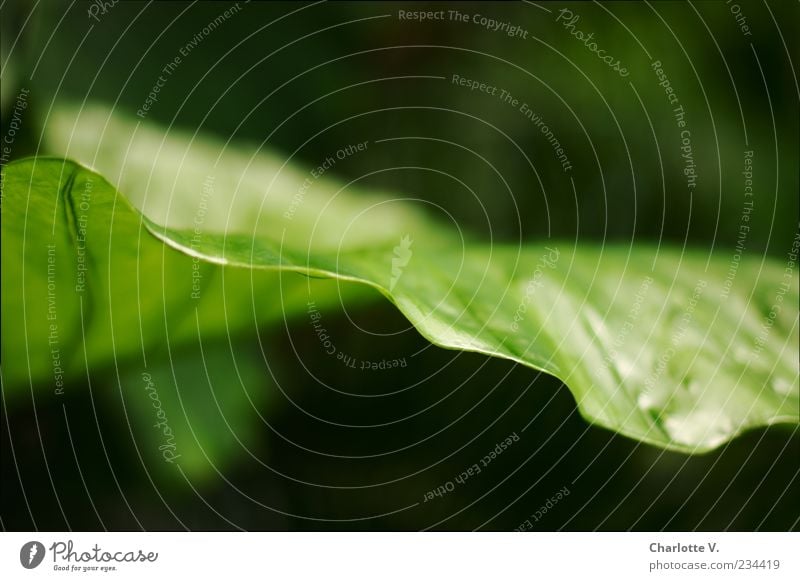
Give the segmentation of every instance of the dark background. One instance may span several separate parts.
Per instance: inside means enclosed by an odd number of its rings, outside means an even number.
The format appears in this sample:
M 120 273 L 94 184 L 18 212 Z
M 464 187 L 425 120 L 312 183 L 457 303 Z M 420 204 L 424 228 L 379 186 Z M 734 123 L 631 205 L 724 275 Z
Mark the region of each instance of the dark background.
M 241 3 L 242 8 L 198 45 L 170 78 L 148 120 L 241 141 L 254 141 L 313 166 L 345 143 L 403 136 L 336 165 L 338 176 L 351 179 L 379 169 L 364 185 L 436 202 L 477 237 L 512 243 L 550 237 L 599 241 L 654 241 L 705 248 L 734 248 L 742 207 L 744 150 L 754 150 L 756 205 L 746 251 L 782 258 L 798 227 L 798 165 L 797 4 L 738 2 L 753 36 L 744 36 L 725 2 L 582 3 L 534 5 L 510 3 L 332 3 L 317 4 Z M 251 362 L 258 410 L 231 411 L 228 427 L 209 404 L 209 416 L 188 419 L 209 447 L 209 457 L 188 475 L 163 462 L 144 437 L 135 436 L 113 376 L 98 376 L 92 385 L 69 385 L 65 402 L 50 400 L 45 392 L 2 400 L 2 527 L 7 530 L 182 529 L 515 529 L 528 519 L 537 530 L 784 530 L 798 527 L 800 435 L 785 426 L 754 431 L 709 454 L 692 457 L 660 450 L 588 425 L 578 416 L 572 396 L 557 380 L 512 363 L 430 347 L 389 304 L 376 299 L 371 306 L 344 305 L 346 311 L 325 311 L 325 323 L 340 349 L 366 361 L 405 357 L 410 365 L 393 372 L 350 370 L 323 354 L 306 318 L 299 316 L 286 328 L 261 329 L 266 362 L 248 334 L 203 346 L 217 354 L 221 370 L 233 356 Z M 30 88 L 30 101 L 11 158 L 50 152 L 40 136 L 54 102 L 102 102 L 135 115 L 162 68 L 193 36 L 229 6 L 218 3 L 117 3 L 95 22 L 87 17 L 88 3 L 37 8 L 17 2 L 2 7 L 3 135 L 19 88 Z M 565 174 L 542 134 L 518 112 L 498 99 L 451 84 L 453 73 L 503 87 L 541 115 L 567 151 L 573 170 Z M 687 114 L 699 176 L 696 191 L 687 192 L 679 136 L 665 95 L 649 65 L 660 59 Z M 397 10 L 443 9 L 507 20 L 529 30 L 528 40 L 511 38 L 471 23 L 398 21 Z M 554 20 L 563 5 L 582 16 L 577 28 L 595 33 L 598 44 L 626 64 L 631 76 L 621 79 Z M 428 503 L 422 497 L 472 465 L 513 431 L 521 438 L 473 479 Z M 180 389 L 201 388 L 195 348 L 176 350 Z M 529 517 L 565 486 L 571 492 L 536 523 Z M 246 445 L 213 444 L 229 437 L 249 425 Z M 225 372 L 213 388 L 225 391 Z

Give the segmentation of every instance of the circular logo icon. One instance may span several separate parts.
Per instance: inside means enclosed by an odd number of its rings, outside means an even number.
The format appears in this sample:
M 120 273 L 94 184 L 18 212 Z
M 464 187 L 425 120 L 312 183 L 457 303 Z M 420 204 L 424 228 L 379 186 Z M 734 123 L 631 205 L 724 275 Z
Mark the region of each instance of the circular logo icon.
M 27 569 L 32 569 L 40 565 L 45 555 L 45 548 L 43 544 L 37 541 L 30 541 L 23 545 L 20 551 L 20 561 L 23 567 Z

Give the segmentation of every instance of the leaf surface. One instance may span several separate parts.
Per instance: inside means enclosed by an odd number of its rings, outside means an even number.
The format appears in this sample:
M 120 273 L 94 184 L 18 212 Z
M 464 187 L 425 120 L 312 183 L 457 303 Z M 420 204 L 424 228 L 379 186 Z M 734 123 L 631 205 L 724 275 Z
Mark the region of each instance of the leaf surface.
M 112 256 L 92 292 L 115 301 L 131 301 L 131 275 L 138 272 L 139 311 L 160 306 L 172 283 L 161 277 L 142 287 L 142 276 L 153 276 L 152 265 L 142 268 L 152 253 L 165 262 L 198 260 L 212 273 L 215 265 L 241 277 L 241 288 L 255 308 L 246 310 L 250 323 L 281 317 L 277 293 L 264 286 L 264 294 L 252 292 L 251 273 L 297 273 L 359 283 L 376 289 L 397 306 L 423 335 L 439 346 L 506 358 L 559 377 L 574 395 L 581 414 L 590 421 L 642 441 L 685 452 L 708 451 L 751 427 L 798 422 L 798 278 L 796 270 L 772 259 L 745 256 L 730 277 L 731 254 L 640 245 L 579 244 L 557 241 L 517 246 L 493 245 L 471 241 L 435 222 L 408 201 L 358 190 L 357 184 L 342 184 L 301 172 L 263 151 L 237 149 L 85 110 L 75 130 L 59 125 L 50 131 L 63 137 L 59 149 L 97 168 L 127 192 L 148 217 L 144 218 L 102 177 L 71 162 L 36 160 L 13 164 L 6 169 L 3 237 L 4 362 L 8 360 L 6 310 L 18 284 L 7 276 L 7 259 L 14 263 L 17 249 L 7 256 L 6 239 L 16 245 L 25 232 L 16 221 L 26 222 L 29 232 L 50 231 L 54 218 L 67 264 L 75 257 L 74 213 L 87 182 L 93 182 L 92 222 L 102 229 L 86 239 L 97 256 L 109 251 L 109 241 L 121 236 L 132 244 L 128 252 Z M 37 303 L 37 312 L 20 311 L 40 318 L 47 287 L 44 244 L 35 245 L 35 257 L 26 248 L 12 268 L 35 271 L 37 295 L 23 294 Z M 201 235 L 193 226 L 204 185 L 212 175 L 214 185 Z M 99 330 L 87 352 L 102 354 L 108 335 Z M 206 293 L 208 313 L 219 311 L 218 293 Z M 100 136 L 100 147 L 72 140 L 79 135 Z M 147 325 L 142 325 L 142 344 L 167 338 L 148 336 Z M 101 319 L 107 310 L 101 300 L 90 312 Z M 67 203 L 64 213 L 52 200 L 58 192 Z M 6 228 L 10 202 L 14 227 Z M 103 131 L 87 132 L 87 123 Z

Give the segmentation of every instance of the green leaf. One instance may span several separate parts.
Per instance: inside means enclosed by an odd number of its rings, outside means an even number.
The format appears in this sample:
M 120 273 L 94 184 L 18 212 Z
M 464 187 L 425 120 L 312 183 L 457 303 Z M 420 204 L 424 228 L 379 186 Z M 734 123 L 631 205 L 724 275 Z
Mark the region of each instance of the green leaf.
M 48 158 L 34 158 L 12 163 L 3 169 L 2 250 L 2 370 L 6 393 L 18 393 L 26 386 L 44 383 L 52 387 L 52 393 L 62 396 L 66 383 L 85 382 L 88 372 L 118 371 L 119 364 L 146 370 L 148 359 L 163 357 L 171 348 L 228 335 L 255 333 L 260 326 L 305 312 L 309 296 L 322 305 L 335 305 L 348 296 L 367 298 L 363 288 L 281 274 L 273 271 L 227 268 L 170 250 L 146 230 L 142 216 L 103 177 L 73 162 Z
M 285 268 L 342 277 L 374 286 L 398 307 L 425 337 L 437 345 L 507 358 L 557 376 L 570 388 L 583 415 L 590 421 L 646 442 L 683 451 L 708 450 L 751 427 L 798 420 L 798 278 L 784 278 L 783 265 L 752 259 L 741 260 L 734 288 L 726 290 L 727 260 L 652 247 L 576 246 L 562 243 L 520 248 L 474 245 L 462 251 L 455 239 L 451 245 L 412 242 L 413 253 L 397 275 L 392 266 L 404 247 L 364 248 L 333 254 L 315 253 L 305 256 L 300 249 L 277 249 L 272 241 L 241 235 L 209 236 L 201 247 L 191 247 L 188 233 L 151 226 L 154 233 L 175 248 L 239 267 Z M 424 225 L 407 224 L 410 239 L 425 239 Z
M 406 202 L 357 193 L 322 176 L 297 196 L 309 175 L 277 162 L 273 155 L 226 147 L 172 132 L 168 134 L 97 111 L 82 111 L 74 132 L 67 126 L 51 128 L 51 135 L 71 136 L 60 144 L 66 152 L 98 167 L 131 194 L 151 219 L 145 220 L 148 230 L 170 247 L 213 264 L 243 267 L 241 272 L 292 270 L 314 276 L 328 276 L 372 286 L 394 303 L 424 336 L 437 345 L 503 357 L 558 376 L 574 394 L 580 413 L 592 422 L 651 444 L 688 452 L 706 451 L 753 427 L 798 421 L 798 277 L 794 265 L 759 257 L 743 257 L 730 278 L 731 253 L 709 255 L 700 251 L 641 246 L 580 245 L 554 241 L 517 247 L 470 242 L 434 223 Z M 37 162 L 9 166 L 17 184 L 32 180 L 31 197 L 48 196 L 64 188 L 80 192 L 82 181 L 101 178 L 75 165 L 72 181 L 52 177 L 62 162 Z M 204 176 L 215 175 L 216 220 L 199 238 L 191 227 L 192 204 L 196 204 Z M 141 217 L 120 202 L 112 217 L 140 225 Z M 82 135 L 107 135 L 94 145 L 73 140 Z M 122 271 L 137 267 L 134 253 L 121 267 Z M 117 193 L 103 189 L 114 200 Z

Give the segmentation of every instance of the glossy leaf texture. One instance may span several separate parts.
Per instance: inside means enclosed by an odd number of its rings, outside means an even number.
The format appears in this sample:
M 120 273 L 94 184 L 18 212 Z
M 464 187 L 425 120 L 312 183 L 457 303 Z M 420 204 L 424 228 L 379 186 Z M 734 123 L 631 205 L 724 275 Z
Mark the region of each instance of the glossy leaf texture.
M 572 392 L 582 415 L 592 422 L 645 442 L 685 452 L 707 451 L 748 429 L 773 423 L 798 423 L 798 278 L 796 269 L 778 260 L 752 256 L 741 259 L 734 277 L 730 276 L 731 253 L 636 245 L 625 246 L 555 241 L 510 246 L 472 242 L 448 225 L 436 223 L 408 201 L 357 190 L 357 184 L 337 184 L 324 175 L 303 187 L 309 175 L 257 149 L 235 148 L 175 132 L 169 132 L 86 109 L 76 117 L 64 116 L 50 128 L 61 150 L 104 172 L 145 211 L 147 231 L 164 243 L 150 252 L 200 260 L 205 265 L 224 265 L 225 272 L 291 271 L 358 282 L 376 289 L 394 303 L 424 336 L 439 346 L 500 356 L 559 377 Z M 58 191 L 75 206 L 87 180 L 102 181 L 98 175 L 69 163 L 39 160 L 13 164 L 6 170 L 6 188 L 24 189 L 19 197 L 44 208 L 42 230 L 52 226 L 52 198 Z M 97 189 L 96 223 L 121 223 L 137 246 L 154 244 L 141 229 L 142 219 L 111 186 Z M 214 201 L 200 237 L 192 225 L 204 180 L 213 175 Z M 141 267 L 141 257 L 131 252 L 110 260 L 105 286 Z M 99 234 L 91 242 L 108 251 L 108 239 Z M 159 281 L 143 293 L 145 301 L 166 282 Z M 64 248 L 76 243 L 64 225 Z M 274 293 L 252 302 L 273 304 Z M 214 293 L 208 293 L 210 312 L 215 311 Z M 47 256 L 38 255 L 39 277 Z M 70 223 L 68 214 L 55 219 Z

